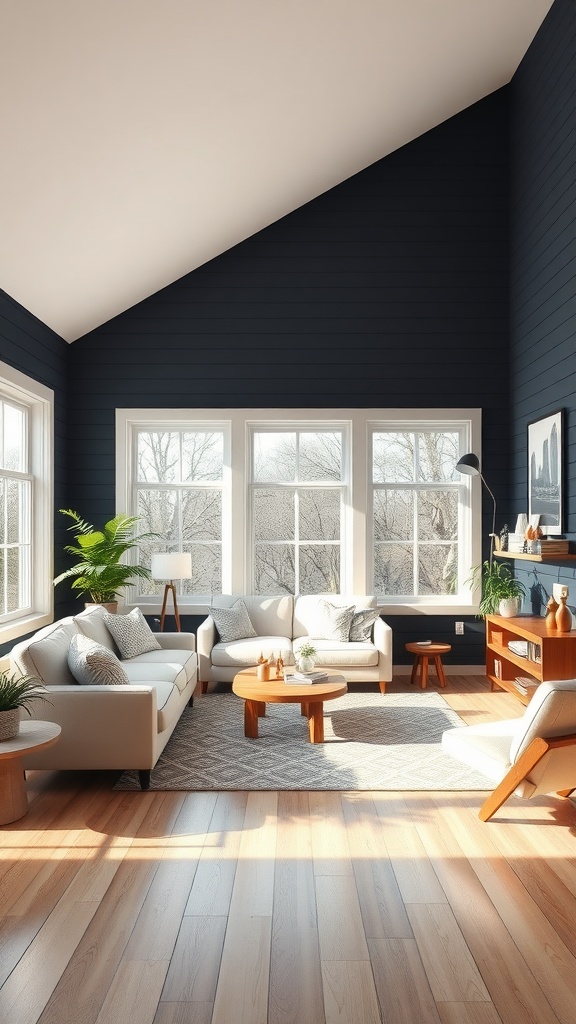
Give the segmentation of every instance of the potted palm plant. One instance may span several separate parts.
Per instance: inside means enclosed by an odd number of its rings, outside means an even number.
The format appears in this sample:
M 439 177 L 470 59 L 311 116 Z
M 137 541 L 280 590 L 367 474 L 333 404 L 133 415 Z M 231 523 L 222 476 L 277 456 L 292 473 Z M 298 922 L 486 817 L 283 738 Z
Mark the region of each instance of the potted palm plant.
M 29 707 L 30 703 L 36 699 L 49 700 L 45 695 L 47 689 L 42 686 L 36 677 L 24 675 L 18 676 L 10 675 L 5 671 L 0 671 L 0 741 L 13 738 L 18 735 L 20 727 L 20 717 L 22 708 L 30 715 L 31 713 Z
M 91 524 L 83 520 L 76 511 L 60 509 L 61 513 L 71 518 L 73 522 L 69 529 L 75 531 L 74 544 L 66 545 L 64 550 L 78 559 L 77 563 L 59 575 L 54 581 L 54 586 L 73 577 L 72 589 L 88 595 L 91 603 L 105 605 L 115 610 L 117 603 L 116 599 L 120 591 L 135 579 L 151 579 L 150 569 L 139 565 L 127 564 L 121 560 L 126 552 L 136 548 L 140 541 L 159 535 L 149 532 L 137 535 L 134 530 L 141 517 L 119 514 L 105 524 L 100 531 Z
M 492 562 L 486 561 L 480 566 L 474 567 L 467 582 L 475 587 L 482 586 L 482 595 L 479 607 L 479 617 L 491 614 L 499 614 L 505 617 L 512 617 L 518 614 L 525 591 L 524 585 L 514 577 L 508 565 L 495 560 Z

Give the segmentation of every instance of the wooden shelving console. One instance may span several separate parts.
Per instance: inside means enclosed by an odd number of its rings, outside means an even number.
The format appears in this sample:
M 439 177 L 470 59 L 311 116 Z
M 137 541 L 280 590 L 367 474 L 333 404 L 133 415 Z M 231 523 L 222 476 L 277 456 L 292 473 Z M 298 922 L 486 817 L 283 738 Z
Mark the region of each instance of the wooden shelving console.
M 547 630 L 544 617 L 532 616 L 521 616 L 510 618 L 489 614 L 486 618 L 486 672 L 493 691 L 497 686 L 512 693 L 524 704 L 528 704 L 534 690 L 541 681 L 576 678 L 576 629 L 567 634 Z M 525 641 L 540 648 L 540 661 L 517 655 L 508 648 L 508 643 L 515 640 Z M 530 677 L 534 685 L 525 693 L 515 684 L 516 676 Z

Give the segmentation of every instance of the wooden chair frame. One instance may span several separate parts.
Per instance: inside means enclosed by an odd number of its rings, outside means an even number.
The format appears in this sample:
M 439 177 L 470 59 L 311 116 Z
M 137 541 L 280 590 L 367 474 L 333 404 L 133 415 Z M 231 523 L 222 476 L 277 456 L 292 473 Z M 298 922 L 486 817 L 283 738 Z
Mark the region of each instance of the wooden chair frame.
M 531 772 L 548 751 L 567 746 L 576 745 L 576 733 L 547 739 L 538 736 L 534 739 L 479 810 L 479 818 L 486 823 L 511 795 L 522 781 L 528 777 Z M 558 791 L 558 795 L 565 797 L 570 796 L 574 789 Z

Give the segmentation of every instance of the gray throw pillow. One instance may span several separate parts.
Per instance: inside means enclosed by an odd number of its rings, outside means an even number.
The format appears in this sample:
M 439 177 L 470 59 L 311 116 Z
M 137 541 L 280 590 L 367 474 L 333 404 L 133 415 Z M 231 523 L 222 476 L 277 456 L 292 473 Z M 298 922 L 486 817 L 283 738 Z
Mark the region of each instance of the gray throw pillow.
M 378 609 L 362 609 L 354 613 L 349 636 L 350 641 L 359 642 L 370 641 L 371 639 L 373 625 L 379 615 Z
M 355 611 L 355 606 L 339 606 L 325 600 L 319 599 L 313 623 L 309 627 L 311 637 L 318 639 L 334 640 L 340 642 L 348 642 L 353 618 Z
M 68 665 L 73 676 L 82 685 L 129 685 L 129 680 L 118 658 L 107 648 L 99 644 L 80 633 L 71 638 L 68 656 Z
M 210 607 L 209 612 L 213 619 L 221 641 L 228 642 L 257 636 L 244 603 L 240 598 L 231 608 L 222 608 Z
M 121 615 L 104 612 L 104 620 L 117 645 L 122 659 L 129 659 L 148 652 L 162 649 L 139 608 L 137 607 L 127 615 Z

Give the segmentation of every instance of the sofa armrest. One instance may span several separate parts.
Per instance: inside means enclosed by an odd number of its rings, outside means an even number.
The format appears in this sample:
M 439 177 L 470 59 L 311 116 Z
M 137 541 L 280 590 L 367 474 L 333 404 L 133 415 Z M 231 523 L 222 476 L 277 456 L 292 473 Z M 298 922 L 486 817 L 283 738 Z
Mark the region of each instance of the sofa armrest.
M 218 639 L 217 632 L 213 618 L 209 615 L 200 625 L 197 630 L 197 646 L 199 665 L 199 681 L 206 682 L 210 679 L 211 657 L 211 652 Z
M 188 632 L 167 632 L 165 633 L 154 633 L 155 637 L 163 649 L 180 650 L 187 650 L 196 651 L 196 641 L 195 634 Z
M 373 632 L 373 642 L 379 653 L 379 677 L 381 681 L 391 681 L 393 673 L 393 661 L 392 642 L 393 636 L 391 627 L 379 616 L 374 623 Z
M 137 768 L 142 769 L 152 768 L 157 755 L 158 733 L 157 697 L 155 687 L 143 685 L 113 685 L 107 686 L 67 685 L 49 687 L 47 695 L 49 702 L 35 701 L 31 708 L 33 718 L 55 722 L 61 726 L 62 733 L 55 747 L 26 756 L 25 766 L 65 769 Z

